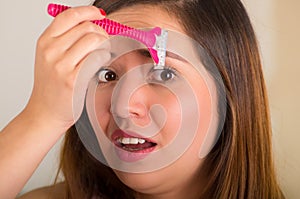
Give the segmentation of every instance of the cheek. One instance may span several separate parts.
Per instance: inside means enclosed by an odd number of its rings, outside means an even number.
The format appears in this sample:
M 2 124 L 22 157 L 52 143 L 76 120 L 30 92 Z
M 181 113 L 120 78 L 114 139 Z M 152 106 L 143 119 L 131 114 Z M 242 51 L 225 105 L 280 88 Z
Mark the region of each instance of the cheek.
M 98 87 L 95 96 L 95 110 L 98 122 L 99 122 L 99 124 L 103 130 L 107 129 L 108 124 L 110 120 L 111 115 L 110 112 L 111 103 L 112 89 L 108 88 L 104 88 Z
M 212 101 L 211 96 L 209 91 L 205 85 L 201 85 L 199 89 L 197 89 L 201 92 L 197 92 L 197 97 L 199 108 L 198 110 L 200 114 L 199 127 L 201 132 L 205 133 L 208 128 L 211 121 L 212 115 Z
M 213 123 L 218 121 L 213 121 L 213 115 L 216 114 L 215 110 L 217 107 L 217 103 L 214 101 L 216 100 L 213 95 L 214 91 L 208 88 L 207 84 L 206 84 L 202 78 L 199 78 L 198 82 L 194 87 L 199 107 L 198 110 L 200 114 L 200 119 L 198 123 L 198 128 L 196 137 L 193 145 L 194 149 L 192 150 L 197 151 L 198 156 L 203 148 L 209 149 L 212 146 L 210 146 L 212 142 L 214 141 L 210 139 L 215 137 L 214 135 L 216 130 L 214 128 Z
M 160 144 L 164 146 L 171 142 L 172 140 L 176 138 L 176 134 L 178 133 L 182 120 L 181 108 L 179 100 L 177 98 L 174 93 L 170 92 L 167 88 L 159 88 L 161 89 L 157 89 L 157 93 L 159 93 L 159 95 L 153 95 L 153 99 L 151 104 L 157 104 L 161 105 L 164 110 L 165 114 L 165 123 L 162 128 L 158 135 L 160 139 L 159 145 Z

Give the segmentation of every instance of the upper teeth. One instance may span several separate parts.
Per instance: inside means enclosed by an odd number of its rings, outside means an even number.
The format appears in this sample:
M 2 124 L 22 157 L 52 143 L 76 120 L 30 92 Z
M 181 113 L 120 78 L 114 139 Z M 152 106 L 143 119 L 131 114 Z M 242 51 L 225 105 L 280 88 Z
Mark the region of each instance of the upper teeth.
M 119 142 L 123 144 L 142 144 L 146 142 L 144 139 L 138 138 L 119 138 L 118 141 Z

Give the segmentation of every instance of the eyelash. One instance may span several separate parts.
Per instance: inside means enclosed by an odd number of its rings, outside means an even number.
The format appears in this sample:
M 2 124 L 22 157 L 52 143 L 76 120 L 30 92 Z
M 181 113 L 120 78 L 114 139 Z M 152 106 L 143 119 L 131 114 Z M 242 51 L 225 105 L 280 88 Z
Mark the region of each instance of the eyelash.
M 176 69 L 170 66 L 165 66 L 161 69 L 157 69 L 153 68 L 152 69 L 149 73 L 148 77 L 147 78 L 148 83 L 164 83 L 171 82 L 177 77 L 178 73 Z M 171 77 L 170 75 L 171 73 Z
M 99 85 L 108 83 L 114 81 L 118 80 L 119 78 L 117 74 L 117 72 L 116 72 L 110 67 L 103 67 L 96 73 L 97 81 Z M 100 75 L 102 75 L 102 77 L 104 77 L 103 74 L 99 74 L 102 72 L 105 72 L 103 71 L 111 72 L 115 74 L 115 79 L 111 81 L 106 81 L 106 82 L 101 80 L 100 77 L 101 79 Z
M 173 74 L 177 76 L 178 74 L 178 72 L 176 68 L 175 68 L 167 65 L 163 67 L 163 70 L 168 70 L 172 72 L 173 73 L 175 73 Z
M 97 73 L 97 78 L 98 84 L 105 84 L 111 82 L 112 82 L 119 79 L 119 78 L 116 72 L 109 67 L 104 67 L 106 68 L 101 68 Z M 156 71 L 166 71 L 170 72 L 175 76 L 171 78 L 170 79 L 171 80 L 175 77 L 178 76 L 178 71 L 174 67 L 168 66 L 163 66 L 163 68 L 161 69 L 155 69 L 155 67 L 154 65 L 148 73 L 147 77 L 148 81 L 153 82 L 166 82 L 170 80 L 168 79 L 166 81 L 162 80 L 158 80 L 152 77 L 152 79 L 151 80 L 151 76 L 154 76 Z M 105 75 L 99 73 L 105 71 L 114 73 L 115 77 L 116 78 L 110 81 L 109 80 L 105 81 L 106 80 L 102 81 L 100 78 L 100 75 L 102 75 L 102 79 Z
M 164 65 L 162 69 L 155 69 L 155 67 L 152 68 L 150 72 L 149 70 L 149 73 L 152 73 L 156 71 L 161 71 L 159 70 L 163 71 L 167 71 L 172 73 L 175 77 L 178 76 L 178 71 L 173 67 L 166 65 L 165 67 Z

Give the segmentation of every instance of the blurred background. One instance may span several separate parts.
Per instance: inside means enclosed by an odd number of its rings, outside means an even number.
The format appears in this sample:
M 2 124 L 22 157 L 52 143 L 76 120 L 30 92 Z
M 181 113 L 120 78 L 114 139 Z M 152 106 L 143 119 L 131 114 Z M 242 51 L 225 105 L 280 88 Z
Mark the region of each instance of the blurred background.
M 260 45 L 265 74 L 269 95 L 273 129 L 274 151 L 279 180 L 284 192 L 288 199 L 298 199 L 300 196 L 300 191 L 299 187 L 300 181 L 300 146 L 299 142 L 300 138 L 300 118 L 297 113 L 300 113 L 300 91 L 298 82 L 300 73 L 300 0 L 243 0 L 252 21 L 257 34 Z M 33 84 L 33 75 L 35 51 L 36 42 L 39 36 L 50 23 L 52 19 L 46 12 L 47 5 L 53 1 L 47 0 L 38 1 L 32 0 L 25 1 L 1 1 L 0 4 L 0 77 L 0 130 L 24 108 L 29 98 Z M 24 188 L 22 192 L 26 192 L 35 188 L 47 185 L 52 183 L 55 176 L 58 163 L 58 154 L 61 142 L 58 142 L 56 146 L 51 150 Z M 91 0 L 60 0 L 58 3 L 74 6 L 91 4 Z

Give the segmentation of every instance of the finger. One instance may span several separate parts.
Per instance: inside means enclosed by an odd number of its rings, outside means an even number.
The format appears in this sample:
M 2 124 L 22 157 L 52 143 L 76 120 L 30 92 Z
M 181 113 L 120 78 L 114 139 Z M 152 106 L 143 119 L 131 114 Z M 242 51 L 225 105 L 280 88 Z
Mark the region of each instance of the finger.
M 101 49 L 99 50 L 95 50 L 82 60 L 78 67 L 75 70 L 73 75 L 77 77 L 74 83 L 75 85 L 73 93 L 73 113 L 74 119 L 76 122 L 80 116 L 82 112 L 84 105 L 84 101 L 86 94 L 87 89 L 91 80 L 95 75 L 99 68 L 109 62 L 111 55 L 109 51 L 105 49 Z
M 96 33 L 88 33 L 81 38 L 67 50 L 63 57 L 63 61 L 62 65 L 67 66 L 71 67 L 65 69 L 72 72 L 76 66 L 91 52 L 97 49 L 104 49 L 109 50 L 110 48 L 110 44 L 106 37 L 103 35 Z
M 57 43 L 57 51 L 61 53 L 71 48 L 71 46 L 79 40 L 86 35 L 90 33 L 94 33 L 96 34 L 103 35 L 107 40 L 109 37 L 109 36 L 106 31 L 97 25 L 96 25 L 91 22 L 83 22 L 83 23 L 76 26 L 70 30 L 58 37 L 56 39 L 55 43 Z
M 85 21 L 98 20 L 105 18 L 105 16 L 103 16 L 98 8 L 94 6 L 80 6 L 82 7 L 78 7 L 70 8 L 58 15 L 53 21 L 50 25 L 45 32 L 45 34 L 49 35 L 51 37 L 56 37 L 64 33 L 72 28 L 77 25 Z

